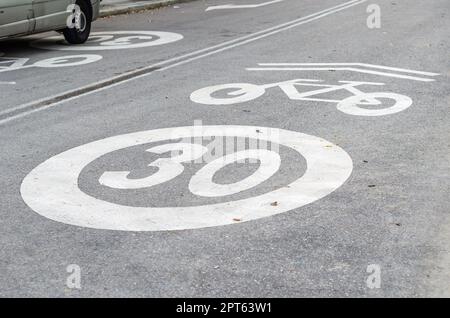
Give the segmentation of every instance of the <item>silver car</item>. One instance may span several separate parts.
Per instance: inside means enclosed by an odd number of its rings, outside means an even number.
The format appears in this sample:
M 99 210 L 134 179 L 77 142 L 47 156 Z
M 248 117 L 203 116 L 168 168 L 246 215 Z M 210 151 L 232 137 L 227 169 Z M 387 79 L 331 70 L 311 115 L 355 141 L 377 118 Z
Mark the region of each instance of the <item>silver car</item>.
M 100 0 L 0 0 L 0 39 L 2 39 L 24 35 L 55 30 L 64 34 L 66 41 L 72 44 L 80 44 L 88 40 L 91 28 L 91 22 L 98 18 L 99 14 Z

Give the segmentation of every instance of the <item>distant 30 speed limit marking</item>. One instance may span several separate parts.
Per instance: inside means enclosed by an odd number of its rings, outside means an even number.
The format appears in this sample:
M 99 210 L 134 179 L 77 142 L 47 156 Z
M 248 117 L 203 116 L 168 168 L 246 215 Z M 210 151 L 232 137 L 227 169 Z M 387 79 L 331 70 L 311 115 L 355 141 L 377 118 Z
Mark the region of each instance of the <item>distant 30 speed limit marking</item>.
M 42 38 L 31 43 L 33 47 L 50 50 L 67 51 L 94 51 L 143 48 L 146 47 L 163 45 L 181 40 L 184 37 L 180 34 L 171 32 L 153 31 L 106 31 L 104 32 L 92 32 L 88 41 L 82 45 L 68 45 L 61 36 L 54 36 Z

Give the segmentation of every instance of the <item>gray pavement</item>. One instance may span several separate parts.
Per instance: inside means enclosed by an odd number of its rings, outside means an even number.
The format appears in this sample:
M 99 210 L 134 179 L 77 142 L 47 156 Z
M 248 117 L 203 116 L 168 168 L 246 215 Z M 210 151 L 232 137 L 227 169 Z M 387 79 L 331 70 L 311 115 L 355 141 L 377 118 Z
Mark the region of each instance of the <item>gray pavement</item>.
M 392 297 L 449 296 L 450 120 L 449 2 L 445 0 L 415 1 L 376 1 L 381 9 L 381 29 L 367 27 L 369 2 L 287 0 L 252 8 L 206 9 L 231 3 L 227 1 L 196 1 L 150 11 L 101 19 L 95 23 L 93 40 L 75 51 L 65 51 L 52 32 L 0 43 L 3 60 L 13 57 L 22 66 L 0 73 L 0 82 L 17 82 L 1 85 L 0 120 L 0 187 L 1 191 L 0 210 L 0 296 L 106 297 L 110 296 L 185 297 Z M 196 195 L 190 185 L 206 163 L 183 162 L 184 172 L 168 181 L 145 187 L 113 188 L 100 181 L 105 172 L 130 171 L 129 181 L 149 180 L 160 171 L 149 164 L 168 155 L 145 151 L 168 142 L 154 138 L 157 129 L 191 126 L 201 121 L 203 125 L 219 125 L 239 135 L 239 126 L 254 126 L 256 133 L 265 135 L 267 127 L 305 134 L 295 146 L 288 146 L 282 134 L 279 150 L 280 165 L 278 171 L 255 186 L 223 196 Z M 352 92 L 335 91 L 308 97 L 273 85 L 262 95 L 241 103 L 218 105 L 206 102 L 204 93 L 197 101 L 192 93 L 211 86 L 234 83 L 269 84 L 296 79 L 323 80 L 312 84 L 343 85 L 341 81 L 366 82 L 357 88 L 364 92 L 385 92 L 376 96 L 384 105 L 360 107 L 373 110 L 395 106 L 392 98 L 409 107 L 383 116 L 357 115 L 336 106 Z M 265 165 L 261 163 L 232 163 L 216 171 L 209 184 L 237 184 Z M 64 67 L 49 67 L 45 60 L 79 54 L 93 56 L 74 59 L 91 63 Z M 75 263 L 81 270 L 81 289 L 69 288 L 67 266 Z M 319 178 L 297 192 L 292 184 L 314 170 Z M 380 285 L 366 283 L 374 275 L 367 268 L 380 268 Z M 244 202 L 281 189 L 270 201 Z M 65 176 L 90 156 L 79 172 L 68 183 Z M 79 146 L 58 163 L 48 160 Z M 153 132 L 121 139 L 105 139 L 143 131 Z M 167 129 L 162 137 L 177 143 L 179 138 Z M 215 99 L 237 96 L 218 91 L 210 96 Z M 348 172 L 352 173 L 336 186 L 332 181 Z M 198 183 L 206 192 L 215 190 L 203 181 Z M 326 170 L 315 163 L 329 160 Z M 316 153 L 310 149 L 315 143 L 321 145 Z M 320 198 L 321 190 L 333 188 Z M 73 194 L 70 183 L 80 191 Z M 309 87 L 297 86 L 298 93 Z M 158 219 L 157 207 L 164 213 Z M 104 140 L 89 148 L 89 143 Z M 76 201 L 83 196 L 91 201 Z

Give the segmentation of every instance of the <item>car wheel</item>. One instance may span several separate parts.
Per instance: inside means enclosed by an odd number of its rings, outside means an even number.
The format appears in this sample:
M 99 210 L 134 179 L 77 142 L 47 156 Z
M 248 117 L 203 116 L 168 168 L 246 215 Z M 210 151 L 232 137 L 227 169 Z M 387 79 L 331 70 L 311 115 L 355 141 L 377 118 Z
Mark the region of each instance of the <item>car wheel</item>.
M 86 1 L 81 0 L 77 0 L 75 4 L 79 6 L 79 10 L 73 10 L 72 17 L 72 21 L 67 21 L 72 24 L 71 27 L 68 27 L 63 30 L 63 34 L 67 42 L 71 44 L 81 44 L 85 43 L 88 39 L 90 34 L 91 28 L 92 17 L 90 8 Z

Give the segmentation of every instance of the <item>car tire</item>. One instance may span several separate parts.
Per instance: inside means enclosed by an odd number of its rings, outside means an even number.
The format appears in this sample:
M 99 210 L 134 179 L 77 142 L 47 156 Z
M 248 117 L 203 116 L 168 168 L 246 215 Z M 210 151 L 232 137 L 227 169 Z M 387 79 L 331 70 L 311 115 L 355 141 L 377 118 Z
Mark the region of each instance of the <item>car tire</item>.
M 85 43 L 88 39 L 90 34 L 91 29 L 92 17 L 91 11 L 88 2 L 83 0 L 77 0 L 75 5 L 78 5 L 80 9 L 80 24 L 78 29 L 77 26 L 69 27 L 65 28 L 62 32 L 64 36 L 66 41 L 71 44 L 81 44 Z M 72 23 L 75 23 L 75 15 L 72 21 Z

